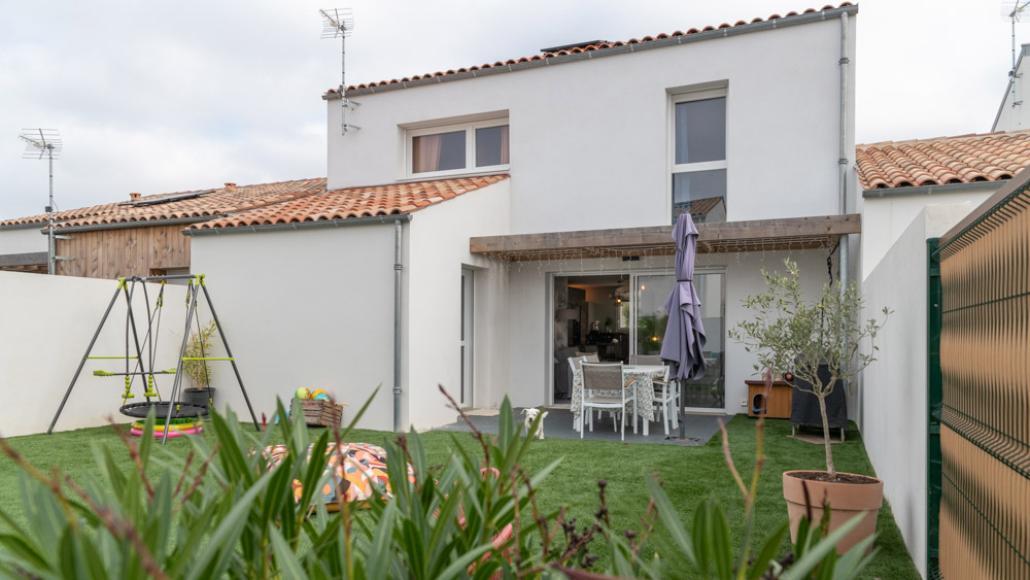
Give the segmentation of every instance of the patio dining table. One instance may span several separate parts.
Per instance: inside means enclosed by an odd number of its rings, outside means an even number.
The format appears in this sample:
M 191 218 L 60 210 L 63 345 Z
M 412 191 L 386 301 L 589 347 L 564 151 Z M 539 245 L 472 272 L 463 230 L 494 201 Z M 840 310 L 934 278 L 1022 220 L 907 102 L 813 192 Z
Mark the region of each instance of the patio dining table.
M 664 377 L 667 368 L 662 365 L 622 365 L 627 384 L 632 383 L 628 388 L 633 388 L 637 397 L 636 408 L 636 417 L 643 419 L 643 432 L 645 436 L 649 435 L 649 423 L 655 419 L 654 400 L 654 379 Z M 582 428 L 581 405 L 583 386 L 582 368 L 576 368 L 573 377 L 572 395 L 570 409 L 573 415 L 574 428 L 578 430 Z M 611 396 L 618 397 L 618 392 L 612 392 Z

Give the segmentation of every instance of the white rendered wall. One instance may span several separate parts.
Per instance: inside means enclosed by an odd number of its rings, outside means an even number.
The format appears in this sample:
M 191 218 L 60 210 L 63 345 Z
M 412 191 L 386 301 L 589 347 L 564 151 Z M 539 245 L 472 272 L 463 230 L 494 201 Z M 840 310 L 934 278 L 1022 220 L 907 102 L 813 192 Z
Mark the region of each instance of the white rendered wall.
M 417 428 L 427 428 L 453 422 L 456 416 L 438 390 L 437 385 L 443 385 L 457 399 L 460 391 L 461 273 L 462 266 L 472 267 L 475 279 L 474 300 L 473 366 L 475 391 L 471 402 L 478 406 L 496 399 L 495 393 L 503 393 L 506 387 L 508 330 L 504 323 L 507 310 L 507 269 L 503 263 L 469 254 L 469 237 L 504 231 L 508 224 L 509 181 L 505 180 L 414 213 L 410 224 L 411 252 L 406 274 L 409 278 L 410 300 L 407 333 L 411 346 L 409 363 L 410 375 L 409 399 L 411 423 Z
M 862 394 L 864 409 L 861 428 L 865 447 L 878 476 L 884 481 L 884 492 L 911 555 L 922 575 L 926 575 L 926 533 L 927 359 L 927 239 L 940 236 L 961 219 L 975 206 L 964 204 L 951 206 L 931 206 L 921 210 L 862 284 L 866 303 L 863 318 L 880 318 L 882 308 L 887 307 L 894 311 L 878 337 L 878 360 L 864 370 Z
M 571 274 L 599 272 L 648 271 L 673 271 L 673 257 L 646 257 L 637 262 L 623 262 L 618 259 L 575 260 L 560 262 L 528 262 L 510 265 L 509 314 L 508 325 L 511 331 L 510 372 L 509 388 L 513 403 L 518 406 L 538 406 L 546 403 L 550 387 L 549 368 L 553 363 L 548 354 L 550 320 L 553 314 L 547 310 L 548 274 L 559 273 Z M 760 269 L 783 269 L 783 259 L 789 255 L 801 267 L 805 294 L 814 297 L 826 281 L 826 253 L 819 251 L 801 251 L 792 253 L 776 252 L 731 254 L 703 254 L 698 256 L 697 268 L 725 272 L 725 330 L 732 329 L 750 315 L 741 303 L 746 296 L 761 292 L 764 287 Z M 726 401 L 725 413 L 746 412 L 746 380 L 754 377 L 754 357 L 745 351 L 744 346 L 723 335 L 725 347 Z
M 116 282 L 86 278 L 0 272 L 0 307 L 4 311 L 0 329 L 0 435 L 7 437 L 45 432 L 116 288 Z M 56 426 L 57 431 L 106 425 L 109 417 L 120 423 L 130 420 L 118 414 L 124 385 L 122 377 L 95 377 L 92 370 L 125 371 L 121 360 L 88 361 Z M 184 287 L 168 285 L 155 365 L 159 368 L 175 368 L 184 322 Z M 124 298 L 119 298 L 93 350 L 94 355 L 109 356 L 124 355 L 126 310 Z M 170 392 L 172 376 L 156 377 L 162 392 Z M 146 308 L 138 293 L 135 301 L 137 317 Z M 137 381 L 133 402 L 141 402 L 143 390 Z M 146 332 L 145 322 L 137 320 L 142 333 Z M 152 285 L 150 291 L 155 294 L 158 288 Z
M 10 229 L 0 230 L 0 255 L 36 252 L 43 252 L 47 251 L 47 237 L 40 232 L 40 228 L 38 226 L 30 228 Z
M 838 214 L 839 19 L 826 21 L 645 51 L 356 97 L 361 106 L 348 114 L 348 121 L 363 128 L 342 137 L 339 133 L 340 102 L 328 101 L 328 181 L 330 187 L 390 183 L 404 177 L 404 127 L 417 123 L 501 111 L 509 113 L 512 186 L 511 233 L 578 230 L 667 224 L 671 222 L 670 147 L 671 118 L 670 91 L 717 82 L 727 86 L 728 221 Z M 850 19 L 851 71 L 848 99 L 853 106 L 855 17 Z M 846 151 L 853 151 L 853 118 L 849 118 Z
M 1003 184 L 998 183 L 996 187 L 987 189 L 975 188 L 949 190 L 944 193 L 938 191 L 930 195 L 916 195 L 873 197 L 865 197 L 862 213 L 862 279 L 867 278 L 895 243 L 924 208 L 968 203 L 969 212 L 989 197 Z
M 288 405 L 295 390 L 303 385 L 324 388 L 349 405 L 343 416 L 346 423 L 379 385 L 380 391 L 361 422 L 363 428 L 392 429 L 394 230 L 393 224 L 193 237 L 192 242 L 192 271 L 206 274 L 209 288 L 259 419 L 262 412 L 272 418 L 278 396 Z M 215 382 L 220 404 L 229 403 L 242 419 L 247 412 L 228 366 L 219 366 Z

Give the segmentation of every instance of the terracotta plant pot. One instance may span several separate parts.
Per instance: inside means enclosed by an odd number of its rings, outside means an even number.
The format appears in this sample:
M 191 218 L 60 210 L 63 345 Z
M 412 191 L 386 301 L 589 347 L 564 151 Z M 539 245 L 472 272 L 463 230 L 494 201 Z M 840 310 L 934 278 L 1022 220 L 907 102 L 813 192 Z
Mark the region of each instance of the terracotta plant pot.
M 838 553 L 843 554 L 860 541 L 875 533 L 878 515 L 883 499 L 883 482 L 874 477 L 837 472 L 851 481 L 830 482 L 803 478 L 802 475 L 823 474 L 827 473 L 805 469 L 783 472 L 783 497 L 787 501 L 791 538 L 795 542 L 800 521 L 807 514 L 805 491 L 802 484 L 807 486 L 813 521 L 818 524 L 823 515 L 823 504 L 831 506 L 830 533 L 857 515 L 864 514 L 861 523 L 847 535 L 837 547 Z

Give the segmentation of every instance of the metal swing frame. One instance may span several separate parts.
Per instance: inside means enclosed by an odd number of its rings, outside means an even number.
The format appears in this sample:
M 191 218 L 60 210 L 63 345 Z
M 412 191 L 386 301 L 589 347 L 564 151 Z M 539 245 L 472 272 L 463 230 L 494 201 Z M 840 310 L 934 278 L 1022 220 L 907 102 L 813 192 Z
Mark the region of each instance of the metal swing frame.
M 162 443 L 167 442 L 171 420 L 185 410 L 184 416 L 199 416 L 195 406 L 178 401 L 182 388 L 182 378 L 184 362 L 197 360 L 230 362 L 231 366 L 256 430 L 260 428 L 234 356 L 207 289 L 205 274 L 190 275 L 137 276 L 118 279 L 118 285 L 108 304 L 49 426 L 47 433 L 52 433 L 88 360 L 109 359 L 125 359 L 125 373 L 103 372 L 97 376 L 125 376 L 128 394 L 135 376 L 142 377 L 146 402 L 122 405 L 122 413 L 131 416 L 138 416 L 138 412 L 132 413 L 127 411 L 143 408 L 167 409 L 163 414 L 159 412 L 156 418 L 165 420 Z M 167 401 L 162 401 L 160 395 L 156 390 L 155 374 L 174 374 L 171 370 L 160 371 L 154 370 L 154 355 L 156 335 L 153 328 L 154 315 L 158 310 L 152 311 L 146 284 L 187 280 L 187 311 L 182 342 L 180 348 L 171 392 Z M 201 357 L 185 357 L 190 335 L 194 321 L 200 326 L 198 305 L 202 297 L 205 301 L 226 352 L 227 357 L 207 357 L 201 346 Z M 126 356 L 92 356 L 92 350 L 106 324 L 115 305 L 122 296 L 125 300 L 127 310 L 126 325 Z M 137 285 L 142 286 L 147 309 L 147 333 L 141 343 L 133 307 L 133 294 Z M 158 401 L 152 401 L 148 384 L 153 384 Z M 160 310 L 164 288 L 162 287 L 155 306 Z M 130 361 L 136 359 L 135 370 L 130 370 Z M 149 359 L 144 357 L 144 348 L 149 348 Z M 136 355 L 131 355 L 130 338 Z

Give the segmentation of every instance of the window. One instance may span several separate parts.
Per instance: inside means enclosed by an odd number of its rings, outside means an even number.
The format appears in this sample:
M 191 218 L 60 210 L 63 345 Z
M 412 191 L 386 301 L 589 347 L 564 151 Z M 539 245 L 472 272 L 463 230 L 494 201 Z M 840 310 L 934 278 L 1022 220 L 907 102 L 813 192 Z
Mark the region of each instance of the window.
M 464 125 L 414 130 L 408 132 L 408 152 L 407 171 L 410 176 L 432 176 L 508 169 L 509 162 L 509 127 L 505 121 L 494 120 Z
M 697 223 L 726 221 L 727 164 L 726 159 L 726 98 L 724 92 L 708 92 L 679 96 L 674 102 L 673 122 L 672 183 L 673 219 L 683 212 L 689 212 Z

